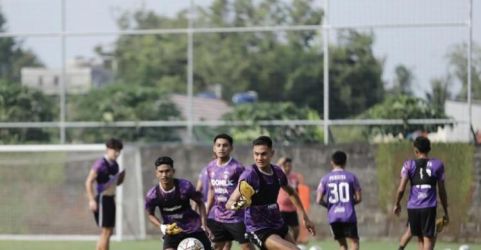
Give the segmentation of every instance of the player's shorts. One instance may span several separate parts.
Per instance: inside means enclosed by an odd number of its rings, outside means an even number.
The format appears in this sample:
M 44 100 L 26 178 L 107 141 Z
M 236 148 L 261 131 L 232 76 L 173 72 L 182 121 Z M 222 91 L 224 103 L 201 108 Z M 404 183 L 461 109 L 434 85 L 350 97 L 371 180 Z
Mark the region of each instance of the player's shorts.
M 244 223 L 223 223 L 212 219 L 207 219 L 207 225 L 213 235 L 212 242 L 222 242 L 235 240 L 241 244 L 248 242 L 245 236 L 246 229 Z
M 435 206 L 430 208 L 408 209 L 408 218 L 412 236 L 425 237 L 434 237 L 435 235 L 436 208 Z
M 96 197 L 97 207 L 97 211 L 94 212 L 94 217 L 97 225 L 102 228 L 111 228 L 115 227 L 116 209 L 115 201 L 114 196 L 97 195 Z
M 337 240 L 345 238 L 359 239 L 357 224 L 358 223 L 352 223 L 336 222 L 330 224 L 332 233 L 335 239 Z
M 298 215 L 296 211 L 292 211 L 294 212 L 281 212 L 281 215 L 285 223 L 289 226 L 294 227 L 299 226 L 299 224 Z
M 211 250 L 212 248 L 211 243 L 208 238 L 205 232 L 203 231 L 198 231 L 200 232 L 188 233 L 181 233 L 174 235 L 164 235 L 163 238 L 163 249 L 167 249 L 171 248 L 176 250 L 178 246 L 183 239 L 192 237 L 198 239 L 203 245 L 205 250 Z
M 277 229 L 269 228 L 263 229 L 253 232 L 247 232 L 246 234 L 246 238 L 248 238 L 250 242 L 257 246 L 262 250 L 266 250 L 265 246 L 265 242 L 269 236 L 274 235 L 278 235 L 283 238 L 287 237 L 288 231 L 288 227 L 284 224 L 282 228 Z

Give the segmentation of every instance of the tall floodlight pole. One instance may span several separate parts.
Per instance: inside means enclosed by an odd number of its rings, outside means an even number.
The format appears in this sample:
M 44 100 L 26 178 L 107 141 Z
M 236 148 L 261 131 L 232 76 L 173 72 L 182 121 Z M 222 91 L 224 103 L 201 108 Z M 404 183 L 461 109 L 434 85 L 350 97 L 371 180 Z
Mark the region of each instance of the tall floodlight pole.
M 59 128 L 60 132 L 60 143 L 63 144 L 66 142 L 65 120 L 66 112 L 66 80 L 67 82 L 66 75 L 66 37 L 65 33 L 66 29 L 66 13 L 65 0 L 61 0 L 61 49 L 62 47 L 61 56 L 62 69 L 59 93 L 60 115 L 60 124 Z
M 324 22 L 323 23 L 323 49 L 324 57 L 323 64 L 324 62 L 323 69 L 323 98 L 324 102 L 323 113 L 324 137 L 324 144 L 328 145 L 329 141 L 329 45 L 328 47 L 329 41 L 329 17 L 328 19 L 329 13 L 329 0 L 325 0 Z
M 193 27 L 194 9 L 194 5 L 193 0 L 190 0 L 190 6 L 188 18 L 188 52 L 187 50 L 188 63 L 187 68 L 188 66 L 187 75 L 188 80 L 187 91 L 188 98 L 187 111 L 187 143 L 189 144 L 193 143 L 193 66 L 194 62 L 193 61 Z

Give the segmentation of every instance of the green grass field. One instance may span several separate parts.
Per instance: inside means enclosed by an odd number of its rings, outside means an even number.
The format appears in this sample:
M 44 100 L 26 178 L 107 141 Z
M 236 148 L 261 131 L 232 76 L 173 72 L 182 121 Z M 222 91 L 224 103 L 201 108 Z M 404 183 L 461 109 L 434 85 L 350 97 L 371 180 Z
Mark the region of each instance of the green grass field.
M 95 242 L 91 241 L 0 241 L 0 250 L 63 250 L 67 249 L 72 250 L 91 250 L 95 249 Z M 161 249 L 161 242 L 159 241 L 148 240 L 146 241 L 135 241 L 113 242 L 111 246 L 111 250 L 148 250 Z M 365 241 L 361 243 L 361 249 L 372 250 L 397 250 L 397 243 L 394 241 Z M 444 250 L 450 249 L 451 250 L 458 250 L 460 244 L 452 243 L 447 243 L 439 242 L 435 249 Z M 339 249 L 334 241 L 323 241 L 316 244 L 323 250 Z M 470 250 L 481 250 L 481 244 L 470 244 Z M 414 241 L 406 249 L 413 250 L 417 249 Z M 235 245 L 232 249 L 236 250 L 238 249 Z

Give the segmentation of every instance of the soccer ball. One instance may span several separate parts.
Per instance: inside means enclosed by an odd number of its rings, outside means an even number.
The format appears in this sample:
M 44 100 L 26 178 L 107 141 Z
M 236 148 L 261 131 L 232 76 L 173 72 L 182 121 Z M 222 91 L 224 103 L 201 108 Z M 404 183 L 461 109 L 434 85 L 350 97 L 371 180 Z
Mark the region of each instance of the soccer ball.
M 203 245 L 199 240 L 195 238 L 190 237 L 182 240 L 179 244 L 177 248 L 177 250 L 204 250 L 204 246 Z
M 459 250 L 469 250 L 470 249 L 469 245 L 463 244 L 465 245 L 461 245 L 459 248 Z

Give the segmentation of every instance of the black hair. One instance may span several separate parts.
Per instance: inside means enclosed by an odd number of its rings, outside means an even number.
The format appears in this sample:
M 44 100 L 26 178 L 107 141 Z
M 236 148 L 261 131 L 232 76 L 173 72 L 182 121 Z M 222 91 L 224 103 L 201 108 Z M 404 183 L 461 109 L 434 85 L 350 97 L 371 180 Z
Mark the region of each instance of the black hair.
M 218 138 L 219 139 L 223 139 L 227 140 L 230 144 L 232 147 L 233 143 L 233 139 L 230 135 L 223 133 L 216 135 L 213 141 L 214 143 L 214 145 Z
M 120 150 L 119 151 L 123 149 L 123 144 L 121 140 L 114 138 L 110 138 L 105 144 L 107 148 L 116 150 Z
M 160 156 L 162 157 L 158 157 L 155 162 L 155 168 L 156 168 L 161 165 L 164 164 L 171 166 L 173 169 L 174 167 L 174 162 L 171 157 L 165 156 Z
M 430 152 L 431 148 L 431 144 L 429 139 L 423 136 L 419 136 L 414 140 L 413 145 L 420 153 L 424 153 L 425 154 Z
M 284 161 L 284 163 L 292 163 L 292 159 L 288 157 L 286 157 Z
M 342 151 L 337 151 L 332 154 L 331 159 L 334 164 L 338 166 L 344 166 L 346 165 L 347 157 L 346 153 Z
M 269 148 L 272 148 L 272 145 L 273 143 L 271 138 L 267 136 L 260 136 L 252 142 L 253 146 L 265 145 L 266 146 Z

